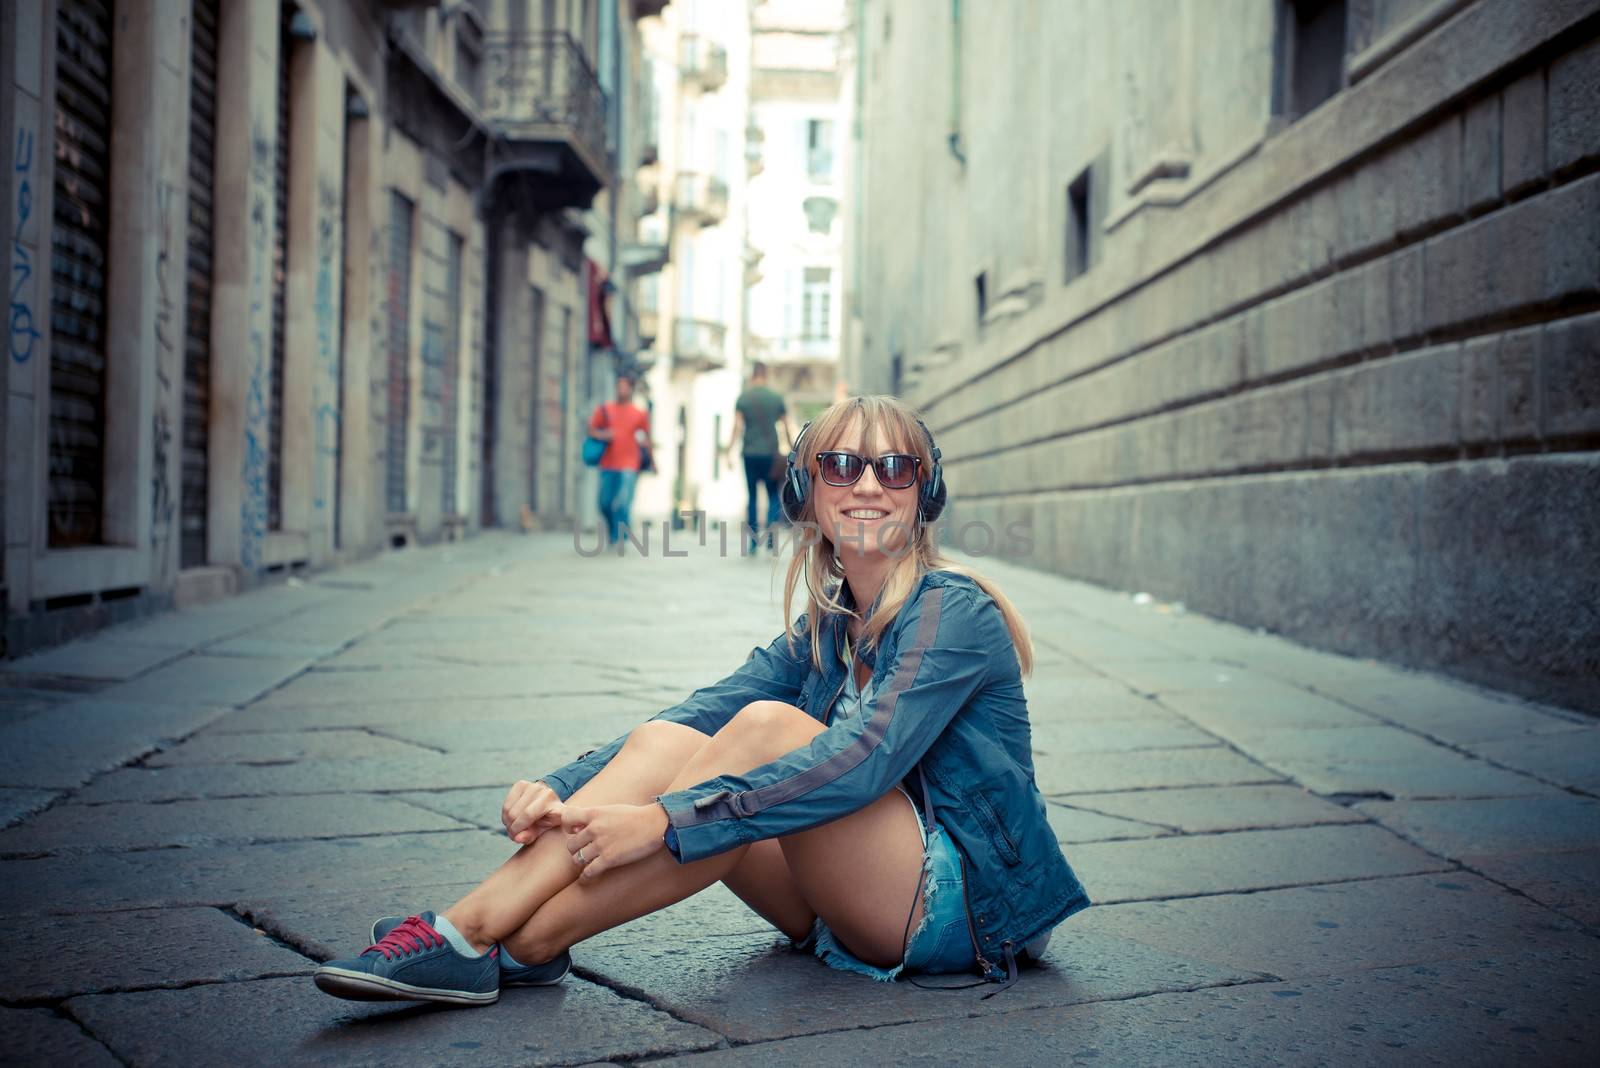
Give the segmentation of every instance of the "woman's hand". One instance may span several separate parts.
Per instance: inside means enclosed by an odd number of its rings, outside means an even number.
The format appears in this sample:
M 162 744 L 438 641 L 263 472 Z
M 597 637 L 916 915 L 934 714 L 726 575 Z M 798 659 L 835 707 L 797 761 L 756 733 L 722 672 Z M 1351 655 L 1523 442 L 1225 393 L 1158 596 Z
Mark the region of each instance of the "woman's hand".
M 561 822 L 568 836 L 567 845 L 575 863 L 581 865 L 581 878 L 592 879 L 610 870 L 641 860 L 664 848 L 663 836 L 668 823 L 666 811 L 659 803 L 644 805 L 613 804 L 582 808 L 566 807 Z
M 502 807 L 502 820 L 509 838 L 520 845 L 530 844 L 547 830 L 561 825 L 564 805 L 554 791 L 544 783 L 520 780 L 510 788 Z

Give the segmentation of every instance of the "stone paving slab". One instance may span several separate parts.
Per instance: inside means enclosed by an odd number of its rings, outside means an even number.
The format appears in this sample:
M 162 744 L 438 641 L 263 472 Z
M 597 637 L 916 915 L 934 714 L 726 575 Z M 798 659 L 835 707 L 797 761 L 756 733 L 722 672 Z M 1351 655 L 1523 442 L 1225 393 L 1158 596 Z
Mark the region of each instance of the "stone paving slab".
M 1061 844 L 1156 837 L 1174 833 L 1172 829 L 1134 820 L 1119 818 L 1070 807 L 1060 802 L 1049 802 L 1047 806 L 1047 817 Z
M 1600 965 L 1591 958 L 1532 953 L 1400 967 L 1306 981 L 1228 986 L 1188 993 L 880 1028 L 868 1031 L 850 1030 L 666 1060 L 660 1064 L 696 1068 L 724 1065 L 824 1068 L 854 1068 L 862 1064 L 934 1064 L 947 1062 L 952 1050 L 981 1050 L 983 1065 L 1003 1068 L 1085 1063 L 1150 1066 L 1327 1064 L 1588 1065 L 1600 1036 L 1600 1019 L 1592 1010 L 1592 993 L 1600 979 Z
M 303 956 L 279 945 L 229 914 L 214 908 L 179 908 L 32 918 L 26 923 L 9 925 L 3 937 L 9 966 L 0 975 L 0 998 L 11 1003 L 54 1000 L 79 994 L 186 986 L 204 982 L 222 982 L 310 973 L 314 965 Z
M 422 792 L 411 792 L 388 795 L 396 800 L 498 833 L 504 831 L 500 816 L 501 807 L 509 790 L 510 782 L 503 786 L 483 787 L 459 790 L 441 790 Z
M 1122 682 L 1102 677 L 1084 677 L 1041 673 L 1024 681 L 1024 689 L 1032 720 L 1059 715 L 1081 722 L 1104 720 L 1120 724 L 1130 724 L 1138 722 L 1183 723 L 1182 719 L 1155 701 L 1135 692 Z
M 423 832 L 462 829 L 462 822 L 388 798 L 357 795 L 341 797 L 335 804 L 319 797 L 278 797 L 176 802 L 163 804 L 59 805 L 20 825 L 0 832 L 0 856 L 68 855 L 92 851 L 124 852 L 176 846 L 193 847 Z
M 1302 691 L 1281 680 L 1233 665 L 1206 660 L 1184 659 L 1180 660 L 1106 660 L 1102 669 L 1109 675 L 1126 683 L 1140 693 L 1157 696 L 1173 693 L 1192 692 L 1237 692 L 1260 691 L 1297 697 Z
M 1099 904 L 1263 889 L 1447 870 L 1453 865 L 1413 847 L 1381 828 L 1363 824 L 1253 831 L 1078 845 L 1068 851 L 1068 858 L 1093 900 Z
M 463 709 L 462 718 L 448 723 L 407 723 L 371 728 L 380 734 L 443 752 L 479 752 L 544 743 L 574 756 L 580 752 L 606 743 L 625 734 L 665 706 L 640 706 L 617 710 L 603 709 L 577 714 L 559 715 L 528 710 L 522 718 L 481 721 L 470 719 L 474 709 Z
M 1214 746 L 1220 744 L 1215 736 L 1186 723 L 1157 721 L 1120 724 L 1100 720 L 1080 722 L 1068 717 L 1043 717 L 1030 723 L 1034 751 L 1053 754 L 1084 754 Z
M 1086 934 L 1071 941 L 1077 955 L 1064 959 L 1053 943 L 1045 965 L 1029 971 L 1023 981 L 995 999 L 981 1000 L 986 988 L 957 991 L 925 989 L 905 981 L 881 985 L 825 965 L 808 952 L 792 950 L 783 938 L 765 935 L 721 938 L 703 943 L 640 943 L 584 950 L 579 970 L 621 991 L 646 998 L 676 1016 L 707 1027 L 740 1044 L 851 1027 L 870 1028 L 911 1021 L 927 1021 L 1014 1012 L 1031 1007 L 1123 998 L 1165 990 L 1190 989 L 1257 978 L 1237 971 L 1194 962 L 1126 940 Z M 955 984 L 961 977 L 929 977 L 929 984 Z
M 160 850 L 102 856 L 87 864 L 80 858 L 50 858 L 0 861 L 0 885 L 7 887 L 7 912 L 14 915 L 207 905 L 230 906 L 236 901 L 288 895 L 317 895 L 331 903 L 357 891 L 378 891 L 453 883 L 480 878 L 505 860 L 509 845 L 504 838 L 474 830 L 450 833 L 414 834 L 192 849 Z
M 1085 912 L 1060 931 L 1068 951 L 1079 930 L 1124 938 L 1184 957 L 1286 979 L 1502 952 L 1549 949 L 1600 952 L 1600 947 L 1574 923 L 1493 883 L 1462 871 L 1177 900 L 1098 906 Z
M 1304 826 L 1333 823 L 1364 822 L 1365 816 L 1317 797 L 1294 785 L 1268 785 L 1239 787 L 1201 787 L 1074 795 L 1069 803 L 1075 807 L 1192 834 L 1196 833 Z
M 1390 721 L 1455 744 L 1552 731 L 1561 731 L 1593 722 L 1577 714 L 1510 699 L 1449 680 L 1423 674 L 1387 672 L 1379 678 L 1358 676 L 1317 687 L 1332 696 Z
M 1357 804 L 1355 808 L 1429 851 L 1455 860 L 1467 855 L 1495 853 L 1558 852 L 1600 847 L 1600 800 L 1557 794 L 1546 796 L 1514 798 L 1490 798 L 1460 801 L 1372 802 Z
M 427 910 L 438 912 L 448 907 L 476 886 L 476 881 L 461 881 L 445 884 L 377 889 L 353 888 L 335 899 L 325 895 L 290 893 L 273 897 L 244 897 L 232 904 L 233 910 L 264 931 L 316 962 L 357 954 L 369 944 L 371 924 L 379 917 L 416 914 Z M 465 864 L 450 867 L 454 876 L 468 875 Z M 492 868 L 486 867 L 476 876 L 487 876 Z
M 16 674 L 57 675 L 75 678 L 120 681 L 133 678 L 181 654 L 178 650 L 123 642 L 105 635 L 67 644 L 8 662 L 0 679 Z
M 205 765 L 246 764 L 263 765 L 289 763 L 303 760 L 366 759 L 417 755 L 421 746 L 361 730 L 329 730 L 323 731 L 268 732 L 250 734 L 200 733 L 173 747 L 147 757 L 142 763 L 147 768 Z
M 1169 662 L 1189 658 L 1183 650 L 1154 641 L 1136 639 L 1130 633 L 1101 625 L 1075 620 L 1050 627 L 1048 645 L 1086 663 L 1093 664 L 1115 661 L 1122 663 L 1149 661 Z M 1041 633 L 1045 620 L 1040 614 L 1023 611 L 1032 632 Z
M 0 788 L 0 827 L 7 827 L 43 809 L 61 795 L 55 791 L 27 789 Z
M 1047 795 L 1063 795 L 1137 789 L 1208 785 L 1236 785 L 1279 782 L 1285 777 L 1230 750 L 1219 748 L 1191 748 L 1172 750 L 1154 750 L 1126 753 L 1069 754 L 1065 755 L 1035 754 L 1035 768 L 1040 790 Z
M 103 770 L 119 766 L 169 742 L 188 735 L 225 715 L 227 709 L 187 704 L 137 704 L 93 698 L 66 703 L 36 717 L 0 729 L 0 786 L 75 788 Z
M 1223 734 L 1281 731 L 1291 732 L 1307 728 L 1358 727 L 1374 726 L 1380 722 L 1370 715 L 1330 699 L 1303 692 L 1296 694 L 1273 691 L 1197 691 L 1163 694 L 1160 702 L 1203 728 Z
M 347 639 L 335 638 L 312 639 L 309 635 L 299 639 L 273 639 L 257 637 L 248 632 L 243 635 L 208 644 L 204 649 L 208 656 L 277 659 L 300 659 L 319 661 L 338 652 L 347 644 Z
M 1588 727 L 1550 733 L 1469 743 L 1467 749 L 1488 760 L 1562 786 L 1600 795 L 1600 729 Z
M 476 699 L 469 702 L 438 698 L 384 700 L 369 698 L 336 705 L 297 705 L 264 701 L 238 712 L 213 728 L 219 732 L 246 732 L 371 727 L 390 730 L 406 724 L 437 724 L 456 720 L 485 721 L 523 720 L 534 714 L 569 718 L 592 710 L 598 717 L 622 710 L 636 714 L 640 722 L 688 696 L 645 689 L 578 695 Z
M 519 697 L 531 700 L 557 695 L 570 696 L 612 693 L 620 687 L 615 679 L 597 679 L 592 669 L 576 669 L 476 667 L 460 665 L 442 669 L 368 669 L 345 671 L 317 670 L 301 675 L 261 702 L 261 709 L 315 705 L 335 705 L 391 698 L 413 701 L 433 700 L 447 706 L 488 698 Z
M 1324 795 L 1384 795 L 1399 799 L 1487 797 L 1509 797 L 1556 793 L 1556 789 L 1531 777 L 1491 766 L 1479 760 L 1443 749 L 1427 758 L 1427 763 L 1400 763 L 1385 761 L 1374 763 L 1351 762 L 1335 764 L 1322 761 L 1274 758 L 1266 763 L 1312 791 Z
M 0 687 L 0 729 L 21 723 L 78 698 L 81 691 L 39 688 L 39 683 L 59 681 L 54 679 L 42 680 L 35 676 L 14 676 L 5 680 L 5 685 Z
M 31 1068 L 57 1068 L 67 1064 L 77 1068 L 122 1068 L 123 1063 L 101 1044 L 87 1035 L 78 1023 L 46 1009 L 22 1009 L 0 1008 L 0 1047 L 6 1051 L 6 1064 Z
M 238 707 L 249 703 L 304 671 L 312 663 L 309 658 L 252 658 L 220 657 L 197 654 L 184 657 L 141 675 L 136 679 L 109 687 L 98 695 L 102 700 L 113 701 Z
M 412 756 L 359 760 L 308 760 L 292 764 L 257 766 L 198 765 L 147 769 L 131 768 L 111 772 L 77 794 L 73 801 L 84 804 L 139 801 L 156 802 L 189 799 L 309 794 L 405 792 L 499 786 L 503 791 L 520 778 L 532 778 L 565 764 L 587 747 L 565 743 L 552 749 L 484 751 L 444 754 L 421 753 Z
M 629 1059 L 712 1047 L 720 1043 L 717 1035 L 573 977 L 558 987 L 511 989 L 493 1006 L 465 1009 L 343 1001 L 319 992 L 309 978 L 299 977 L 70 999 L 63 1007 L 124 1061 L 141 1065 L 328 1066 L 416 1064 L 478 1068 L 571 1064 L 613 1057 Z M 183 1041 L 173 1041 L 173 1027 L 182 1027 Z
M 1600 848 L 1566 852 L 1470 855 L 1460 858 L 1464 866 L 1498 882 L 1514 888 L 1535 900 L 1591 927 L 1600 927 Z

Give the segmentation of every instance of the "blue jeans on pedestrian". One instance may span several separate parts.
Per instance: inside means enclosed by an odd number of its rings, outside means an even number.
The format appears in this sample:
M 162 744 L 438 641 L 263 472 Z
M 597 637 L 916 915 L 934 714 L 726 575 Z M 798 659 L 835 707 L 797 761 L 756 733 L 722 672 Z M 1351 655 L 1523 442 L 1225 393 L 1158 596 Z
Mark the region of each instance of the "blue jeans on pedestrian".
M 608 544 L 614 545 L 623 540 L 623 531 L 629 527 L 631 504 L 638 475 L 637 470 L 608 469 L 602 468 L 600 472 L 598 505 L 606 526 Z
M 766 521 L 765 525 L 767 545 L 772 546 L 774 537 L 772 531 L 776 524 L 780 513 L 780 480 L 770 477 L 775 459 L 772 455 L 759 456 L 745 455 L 743 459 L 748 498 L 747 511 L 747 534 L 752 550 L 758 546 L 760 534 L 763 528 L 758 526 L 757 487 L 765 485 L 767 498 Z

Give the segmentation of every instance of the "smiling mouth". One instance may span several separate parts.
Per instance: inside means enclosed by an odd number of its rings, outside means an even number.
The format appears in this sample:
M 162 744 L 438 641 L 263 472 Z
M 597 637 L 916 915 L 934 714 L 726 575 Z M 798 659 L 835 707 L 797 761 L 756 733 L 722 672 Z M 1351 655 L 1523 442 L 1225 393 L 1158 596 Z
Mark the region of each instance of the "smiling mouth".
M 886 511 L 865 509 L 859 510 L 849 510 L 844 513 L 847 518 L 859 520 L 868 521 L 884 518 L 889 514 Z

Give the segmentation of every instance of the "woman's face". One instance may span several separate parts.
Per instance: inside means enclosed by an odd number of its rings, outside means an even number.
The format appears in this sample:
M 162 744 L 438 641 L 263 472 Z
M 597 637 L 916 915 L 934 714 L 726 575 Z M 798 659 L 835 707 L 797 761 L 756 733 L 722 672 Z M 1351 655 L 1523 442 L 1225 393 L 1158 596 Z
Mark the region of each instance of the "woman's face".
M 887 489 L 880 484 L 875 469 L 869 463 L 852 485 L 844 487 L 829 485 L 819 474 L 813 481 L 816 497 L 816 518 L 821 531 L 835 546 L 841 555 L 899 555 L 909 543 L 915 523 L 919 481 L 904 489 Z M 864 442 L 862 424 L 860 419 L 831 445 L 830 451 L 851 453 L 873 459 L 891 453 L 908 454 L 910 450 L 896 448 L 879 427 L 870 445 Z

